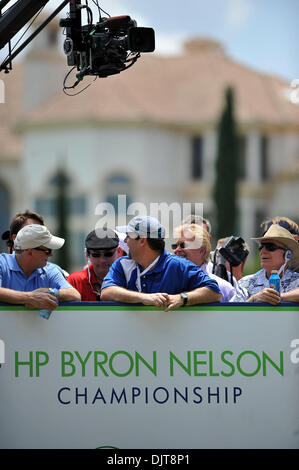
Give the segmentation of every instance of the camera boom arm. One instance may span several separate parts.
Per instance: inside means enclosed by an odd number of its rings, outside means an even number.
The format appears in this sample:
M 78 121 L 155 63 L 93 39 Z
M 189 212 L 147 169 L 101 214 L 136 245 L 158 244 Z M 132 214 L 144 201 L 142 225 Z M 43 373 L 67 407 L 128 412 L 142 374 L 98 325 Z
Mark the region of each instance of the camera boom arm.
M 0 0 L 0 50 L 6 45 L 9 44 L 13 36 L 18 33 L 27 22 L 34 17 L 37 12 L 48 3 L 49 0 L 19 0 L 1 15 L 1 10 L 11 0 Z M 51 20 L 69 3 L 73 4 L 73 8 L 76 8 L 82 2 L 79 0 L 64 0 L 56 10 L 31 34 L 12 55 L 11 52 L 8 57 L 4 62 L 0 64 L 0 71 L 4 69 L 7 74 L 11 68 L 11 61 L 30 43 Z

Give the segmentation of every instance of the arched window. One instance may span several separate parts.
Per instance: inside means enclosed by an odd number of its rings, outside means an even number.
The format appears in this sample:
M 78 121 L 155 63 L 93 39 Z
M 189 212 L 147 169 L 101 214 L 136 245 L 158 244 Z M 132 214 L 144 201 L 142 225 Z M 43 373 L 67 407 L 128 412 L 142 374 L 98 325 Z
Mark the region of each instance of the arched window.
M 105 191 L 105 201 L 113 205 L 116 216 L 120 211 L 126 211 L 128 207 L 132 202 L 132 183 L 131 179 L 124 175 L 120 173 L 114 173 L 106 179 L 104 183 Z M 125 204 L 119 204 L 119 196 L 125 196 Z M 124 198 L 121 199 L 124 201 Z
M 192 139 L 192 143 L 191 164 L 191 179 L 194 180 L 198 180 L 202 179 L 203 175 L 203 141 L 202 137 L 198 135 L 199 136 L 194 136 Z

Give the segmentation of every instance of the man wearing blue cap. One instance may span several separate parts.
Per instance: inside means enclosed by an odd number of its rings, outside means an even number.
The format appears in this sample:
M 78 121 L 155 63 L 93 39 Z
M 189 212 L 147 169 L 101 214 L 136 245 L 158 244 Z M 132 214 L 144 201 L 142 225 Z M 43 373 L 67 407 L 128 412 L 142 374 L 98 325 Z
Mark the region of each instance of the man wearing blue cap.
M 125 240 L 129 248 L 130 256 L 120 258 L 115 261 L 103 281 L 101 293 L 101 301 L 111 300 L 126 303 L 142 303 L 146 305 L 154 305 L 159 308 L 165 308 L 165 311 L 187 305 L 216 302 L 220 301 L 221 295 L 217 282 L 204 273 L 200 268 L 188 260 L 169 254 L 165 250 L 165 230 L 157 219 L 147 216 L 137 216 L 132 219 L 127 226 L 116 227 L 117 232 L 124 232 L 128 235 Z

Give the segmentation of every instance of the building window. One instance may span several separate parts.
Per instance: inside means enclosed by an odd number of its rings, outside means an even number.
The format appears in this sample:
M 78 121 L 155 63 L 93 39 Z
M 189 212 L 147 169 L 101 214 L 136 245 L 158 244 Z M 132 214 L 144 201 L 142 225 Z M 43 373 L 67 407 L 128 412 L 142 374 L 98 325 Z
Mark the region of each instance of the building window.
M 260 145 L 260 170 L 261 180 L 264 181 L 268 180 L 270 178 L 269 165 L 269 140 L 267 136 L 261 136 Z
M 191 166 L 191 177 L 193 180 L 197 180 L 202 178 L 203 174 L 203 140 L 201 136 L 196 136 L 192 138 L 192 145 Z
M 36 213 L 37 212 L 43 215 L 43 217 L 51 216 L 55 216 L 57 212 L 56 207 L 56 200 L 53 196 L 53 198 L 37 198 L 35 202 Z M 87 203 L 85 195 L 79 197 L 67 198 L 67 207 L 68 215 L 82 215 L 86 214 L 86 209 Z
M 132 184 L 130 179 L 126 176 L 122 174 L 115 173 L 109 177 L 105 180 L 105 200 L 113 206 L 116 216 L 119 212 L 122 208 L 125 214 L 128 207 L 132 202 Z M 120 207 L 118 203 L 118 196 L 125 196 L 125 203 L 123 207 Z
M 1 231 L 0 236 L 4 231 L 9 230 L 10 222 L 10 195 L 8 189 L 1 182 L 0 185 L 0 223 Z M 1 236 L 0 239 L 0 246 L 1 252 L 5 252 L 7 251 L 7 247 L 6 242 L 1 239 Z
M 68 210 L 70 215 L 84 215 L 87 211 L 87 204 L 86 197 L 84 196 L 78 196 L 80 197 L 75 197 L 67 199 L 67 204 Z
M 246 168 L 247 164 L 246 158 L 247 146 L 247 141 L 246 136 L 242 135 L 240 135 L 238 139 L 238 148 L 239 168 L 239 179 L 241 180 L 245 180 L 247 176 Z
M 50 216 L 54 216 L 56 213 L 55 203 L 55 199 L 51 198 L 37 198 L 35 202 L 35 208 L 36 212 L 40 214 L 44 217 Z

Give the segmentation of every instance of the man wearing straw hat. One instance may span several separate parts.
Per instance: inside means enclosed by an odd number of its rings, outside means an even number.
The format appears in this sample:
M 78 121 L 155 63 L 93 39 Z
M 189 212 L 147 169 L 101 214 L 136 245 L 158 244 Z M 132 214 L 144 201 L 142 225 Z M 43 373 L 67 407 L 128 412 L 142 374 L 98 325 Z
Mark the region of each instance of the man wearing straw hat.
M 241 279 L 238 284 L 242 288 L 242 292 L 238 292 L 229 302 L 265 302 L 276 306 L 280 301 L 291 302 L 299 302 L 299 273 L 295 271 L 299 264 L 299 245 L 292 234 L 289 231 L 277 224 L 272 224 L 264 235 L 259 238 L 252 238 L 259 244 L 260 260 L 262 269 L 252 275 L 246 276 Z M 281 280 L 280 296 L 275 289 L 269 288 L 269 279 L 272 270 L 277 270 Z

